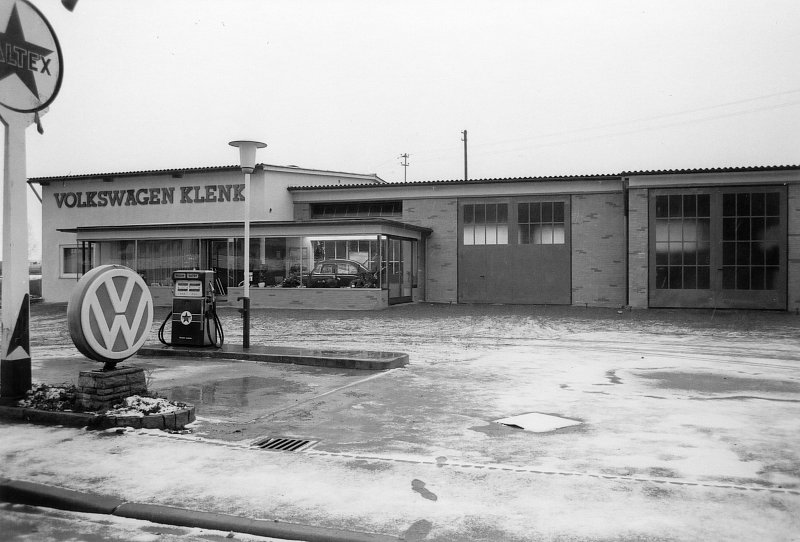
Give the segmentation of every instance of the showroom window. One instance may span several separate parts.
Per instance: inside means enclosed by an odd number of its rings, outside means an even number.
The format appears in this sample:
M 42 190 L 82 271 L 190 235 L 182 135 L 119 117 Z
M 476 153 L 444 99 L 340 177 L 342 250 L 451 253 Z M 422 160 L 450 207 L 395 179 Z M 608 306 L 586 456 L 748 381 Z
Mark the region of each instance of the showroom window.
M 89 242 L 82 245 L 74 245 L 62 246 L 60 257 L 61 262 L 60 273 L 61 278 L 78 278 L 93 267 L 94 255 L 93 245 Z
M 344 235 L 340 236 L 288 237 L 250 237 L 250 286 L 258 288 L 299 288 L 303 287 L 322 288 L 339 287 L 378 288 L 380 277 L 378 273 L 380 258 L 378 236 L 361 236 Z M 206 242 L 209 262 L 220 282 L 221 289 L 243 286 L 244 280 L 243 238 L 213 239 Z
M 518 244 L 551 245 L 565 243 L 565 207 L 564 202 L 533 202 L 529 203 L 519 203 L 517 208 L 518 216 Z
M 464 204 L 463 209 L 463 245 L 503 245 L 508 244 L 508 205 L 504 203 L 480 203 L 478 204 Z
M 416 285 L 417 241 L 376 235 L 340 235 L 281 237 L 251 237 L 249 251 L 249 281 L 252 288 L 369 288 L 390 290 L 390 299 L 410 297 L 412 288 Z M 151 287 L 170 287 L 172 272 L 178 269 L 210 269 L 214 271 L 217 291 L 224 294 L 232 287 L 242 287 L 244 283 L 244 239 L 239 237 L 204 239 L 165 239 L 96 241 L 62 247 L 62 277 L 77 277 L 97 264 L 119 264 L 135 269 Z
M 168 286 L 172 284 L 172 271 L 180 269 L 200 269 L 200 258 L 199 239 L 160 239 L 158 240 L 146 240 L 138 241 L 137 270 L 149 286 Z
M 121 265 L 135 269 L 136 267 L 136 240 L 121 240 L 119 241 L 102 241 L 94 243 L 94 247 L 98 265 L 112 264 Z

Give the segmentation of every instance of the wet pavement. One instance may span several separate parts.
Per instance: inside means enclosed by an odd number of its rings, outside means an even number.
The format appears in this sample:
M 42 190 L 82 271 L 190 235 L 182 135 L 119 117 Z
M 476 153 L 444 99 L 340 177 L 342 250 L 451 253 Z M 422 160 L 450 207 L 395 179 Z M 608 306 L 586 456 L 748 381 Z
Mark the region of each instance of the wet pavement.
M 104 485 L 126 495 L 172 505 L 404 536 L 409 540 L 793 540 L 800 527 L 800 318 L 787 313 L 585 310 L 574 308 L 416 305 L 376 313 L 255 311 L 251 340 L 266 345 L 399 351 L 409 353 L 410 365 L 386 371 L 351 370 L 246 361 L 135 357 L 128 362 L 144 367 L 152 389 L 170 398 L 196 404 L 198 421 L 190 434 L 155 437 L 144 432 L 126 434 L 114 443 L 90 433 L 70 433 L 62 451 L 28 451 L 3 439 L 4 473 L 79 489 Z M 97 368 L 65 346 L 57 307 L 34 307 L 34 320 L 43 331 L 34 347 L 33 379 L 53 383 L 77 380 L 77 370 Z M 63 456 L 82 441 L 129 464 L 165 452 L 181 459 L 181 477 L 154 465 L 137 480 L 128 480 L 112 467 L 88 470 Z M 530 412 L 580 421 L 575 425 L 539 434 L 492 421 Z M 295 455 L 254 450 L 249 443 L 266 435 L 312 439 L 314 446 Z M 37 439 L 58 439 L 56 434 L 18 427 L 0 427 L 0 437 L 15 434 Z M 230 342 L 241 333 L 234 311 L 221 315 Z M 66 465 L 54 469 L 53 454 Z

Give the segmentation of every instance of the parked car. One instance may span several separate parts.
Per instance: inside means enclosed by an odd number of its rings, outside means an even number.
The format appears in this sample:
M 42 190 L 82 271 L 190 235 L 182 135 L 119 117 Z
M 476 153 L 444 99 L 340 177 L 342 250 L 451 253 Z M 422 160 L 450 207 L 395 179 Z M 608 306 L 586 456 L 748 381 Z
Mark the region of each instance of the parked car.
M 367 287 L 373 286 L 376 282 L 374 273 L 369 270 L 362 264 L 353 260 L 337 259 L 331 259 L 329 260 L 323 260 L 317 263 L 309 275 L 307 281 L 308 287 L 317 288 Z

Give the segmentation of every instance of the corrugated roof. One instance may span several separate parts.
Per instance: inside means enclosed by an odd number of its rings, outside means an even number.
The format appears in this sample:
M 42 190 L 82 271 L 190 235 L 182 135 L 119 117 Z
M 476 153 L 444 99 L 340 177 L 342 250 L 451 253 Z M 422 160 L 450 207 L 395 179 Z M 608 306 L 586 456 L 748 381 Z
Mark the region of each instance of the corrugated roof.
M 708 173 L 731 173 L 746 172 L 779 171 L 800 169 L 800 165 L 774 165 L 770 166 L 753 166 L 731 167 L 705 168 L 680 169 L 660 170 L 624 171 L 618 175 L 624 176 L 665 175 Z
M 629 171 L 607 174 L 573 175 L 519 177 L 417 181 L 389 182 L 382 179 L 376 174 L 363 174 L 304 168 L 295 166 L 279 166 L 260 163 L 263 167 L 353 176 L 374 178 L 378 184 L 368 183 L 338 184 L 315 186 L 290 186 L 289 191 L 305 190 L 382 187 L 426 186 L 448 184 L 491 184 L 529 182 L 550 182 L 584 180 L 605 180 L 630 176 L 678 175 L 683 174 L 714 173 L 729 173 L 800 170 L 800 165 L 780 165 L 677 169 Z M 178 168 L 121 172 L 109 172 L 38 177 L 29 179 L 29 182 L 44 182 L 103 178 L 108 177 L 127 177 L 161 175 L 170 175 L 181 176 L 185 174 L 221 171 L 232 171 L 240 169 L 239 165 Z
M 605 180 L 633 176 L 656 175 L 692 174 L 703 173 L 730 173 L 772 171 L 800 170 L 800 165 L 773 165 L 769 166 L 752 166 L 658 170 L 632 171 L 624 171 L 620 173 L 602 174 L 522 177 L 494 178 L 421 181 L 392 182 L 380 186 L 387 187 L 422 186 L 448 184 L 482 184 L 532 182 L 551 182 L 585 180 Z M 287 190 L 294 191 L 326 189 L 352 189 L 374 187 L 374 185 L 364 184 L 351 184 L 347 185 L 297 186 L 290 186 Z
M 230 165 L 226 166 L 219 166 L 180 168 L 153 170 L 142 170 L 123 172 L 107 172 L 80 174 L 70 175 L 72 174 L 29 178 L 29 182 L 44 182 L 60 180 L 74 180 L 94 178 L 148 176 L 154 175 L 175 174 L 182 175 L 186 173 L 195 173 L 232 170 L 239 170 L 241 166 L 235 165 Z
M 144 170 L 121 172 L 108 172 L 38 177 L 30 178 L 28 182 L 46 182 L 72 180 L 93 179 L 112 177 L 128 177 L 162 175 L 170 175 L 181 176 L 185 174 L 221 171 L 233 171 L 240 170 L 241 165 L 227 165 L 225 166 L 216 166 Z M 320 170 L 295 166 L 281 166 L 269 164 L 259 163 L 261 167 L 331 174 L 373 178 L 382 185 L 387 182 L 374 173 L 366 174 L 325 170 Z M 371 183 L 364 183 L 365 186 L 376 186 Z
M 462 184 L 495 184 L 529 182 L 562 182 L 580 180 L 604 180 L 620 178 L 619 174 L 598 174 L 594 175 L 554 176 L 528 177 L 490 178 L 463 180 L 465 179 L 420 181 L 389 182 L 379 187 L 390 187 L 419 186 L 451 184 L 455 185 Z M 297 186 L 291 186 L 287 189 L 291 191 L 326 189 L 344 189 L 376 187 L 376 185 L 364 184 L 350 184 L 346 185 Z

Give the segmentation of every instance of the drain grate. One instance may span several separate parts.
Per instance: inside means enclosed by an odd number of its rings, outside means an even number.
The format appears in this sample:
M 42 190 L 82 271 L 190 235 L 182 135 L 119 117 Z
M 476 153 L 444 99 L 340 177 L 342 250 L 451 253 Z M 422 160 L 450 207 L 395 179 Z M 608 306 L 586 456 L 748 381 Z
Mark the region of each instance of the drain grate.
M 316 444 L 319 441 L 304 439 L 280 437 L 263 437 L 252 442 L 251 446 L 266 450 L 292 452 L 296 452 L 305 450 Z

